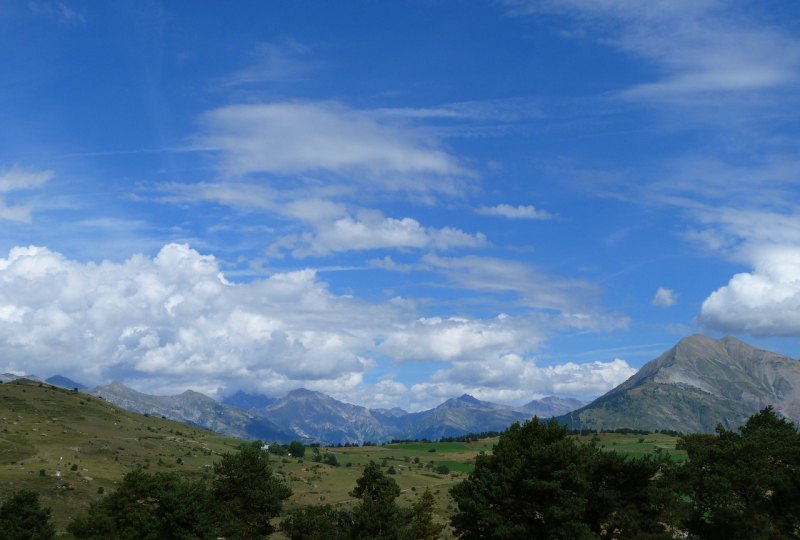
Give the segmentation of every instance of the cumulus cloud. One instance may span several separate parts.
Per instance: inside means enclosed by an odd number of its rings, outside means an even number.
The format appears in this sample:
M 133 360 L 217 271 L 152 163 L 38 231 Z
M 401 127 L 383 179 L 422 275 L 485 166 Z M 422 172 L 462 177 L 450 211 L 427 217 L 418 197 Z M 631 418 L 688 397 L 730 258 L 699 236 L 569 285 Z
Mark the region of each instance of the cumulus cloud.
M 365 385 L 363 376 L 383 359 L 398 362 L 443 362 L 451 367 L 437 375 L 432 384 L 444 384 L 449 372 L 459 384 L 475 387 L 500 388 L 484 370 L 478 369 L 471 380 L 466 366 L 501 357 L 511 367 L 509 354 L 525 354 L 536 349 L 554 328 L 578 328 L 588 323 L 579 317 L 512 317 L 505 315 L 484 319 L 457 317 L 419 317 L 414 302 L 399 298 L 371 304 L 331 292 L 312 270 L 276 273 L 266 278 L 237 284 L 226 279 L 215 256 L 203 255 L 185 245 L 168 244 L 153 259 L 139 254 L 121 262 L 80 263 L 42 247 L 15 247 L 0 262 L 0 354 L 2 371 L 49 374 L 58 372 L 95 384 L 118 378 L 144 391 L 174 393 L 189 387 L 213 393 L 242 388 L 277 395 L 302 385 L 350 401 L 363 398 L 366 404 L 390 405 L 393 398 L 409 400 L 411 395 L 401 383 L 389 380 L 379 385 Z M 577 378 L 596 377 L 588 372 L 573 370 Z M 381 396 L 367 399 L 372 390 Z
M 484 206 L 479 207 L 476 212 L 482 215 L 504 217 L 508 219 L 543 220 L 547 220 L 552 219 L 553 215 L 546 211 L 538 209 L 531 205 L 526 205 L 514 206 L 506 204 L 500 204 L 492 207 Z
M 228 106 L 207 112 L 202 118 L 203 133 L 198 137 L 200 146 L 221 152 L 225 173 L 236 176 L 264 173 L 279 175 L 329 174 L 352 181 L 361 182 L 363 187 L 378 188 L 392 192 L 439 193 L 457 195 L 461 184 L 455 178 L 472 175 L 455 157 L 440 148 L 439 142 L 423 131 L 394 120 L 379 111 L 355 110 L 333 102 L 278 102 L 272 103 Z
M 289 388 L 325 380 L 329 392 L 339 382 L 359 376 L 372 362 L 361 354 L 370 351 L 377 328 L 398 316 L 398 305 L 367 306 L 351 298 L 333 295 L 311 270 L 275 274 L 264 280 L 234 285 L 223 277 L 215 257 L 202 255 L 184 245 L 166 245 L 154 259 L 136 255 L 123 263 L 80 264 L 41 247 L 15 248 L 0 263 L 0 355 L 12 364 L 6 368 L 30 371 L 46 362 L 50 370 L 63 371 L 98 381 L 114 377 L 132 379 L 154 376 L 192 386 L 212 378 L 222 385 L 251 380 Z
M 32 207 L 30 204 L 16 204 L 9 205 L 7 201 L 7 195 L 13 192 L 24 191 L 39 188 L 52 178 L 54 172 L 49 170 L 42 171 L 15 167 L 6 171 L 0 172 L 0 219 L 24 222 L 30 222 Z
M 468 393 L 480 399 L 519 405 L 531 400 L 533 396 L 560 395 L 583 397 L 593 397 L 603 394 L 632 376 L 637 371 L 624 360 L 616 359 L 606 362 L 599 361 L 581 364 L 570 362 L 548 366 L 537 366 L 535 361 L 515 354 L 505 354 L 493 357 L 488 357 L 480 362 L 456 362 L 452 368 L 441 370 L 434 374 L 432 382 L 426 382 L 413 385 L 410 390 L 418 407 L 435 405 L 443 399 L 464 393 Z
M 668 308 L 676 304 L 678 299 L 678 294 L 673 290 L 661 287 L 659 287 L 656 292 L 654 297 L 651 302 L 651 304 L 657 307 Z
M 397 325 L 391 330 L 378 348 L 379 352 L 401 361 L 443 360 L 451 361 L 479 360 L 488 355 L 495 355 L 508 350 L 534 350 L 545 338 L 545 332 L 527 319 L 516 318 L 501 314 L 496 319 L 477 320 L 455 317 L 445 318 L 439 317 L 421 318 L 410 323 Z
M 783 247 L 773 246 L 756 251 L 753 255 L 757 260 L 754 271 L 734 275 L 726 286 L 720 288 L 714 292 L 703 302 L 699 320 L 706 327 L 727 332 L 740 332 L 755 335 L 800 335 L 800 248 L 795 246 Z

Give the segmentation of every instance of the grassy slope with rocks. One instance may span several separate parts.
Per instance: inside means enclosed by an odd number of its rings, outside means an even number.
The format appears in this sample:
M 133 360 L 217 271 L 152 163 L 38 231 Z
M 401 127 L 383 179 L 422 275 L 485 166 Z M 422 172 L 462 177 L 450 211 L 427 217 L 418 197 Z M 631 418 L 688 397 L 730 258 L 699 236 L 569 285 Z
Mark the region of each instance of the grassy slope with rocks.
M 140 467 L 151 471 L 175 471 L 198 476 L 206 475 L 218 456 L 233 449 L 239 441 L 170 420 L 128 412 L 97 397 L 29 380 L 21 379 L 0 385 L 0 499 L 5 499 L 16 490 L 27 488 L 39 493 L 43 505 L 53 508 L 53 521 L 61 531 L 71 517 L 85 510 L 91 502 L 102 496 L 101 492 L 112 490 L 126 472 Z

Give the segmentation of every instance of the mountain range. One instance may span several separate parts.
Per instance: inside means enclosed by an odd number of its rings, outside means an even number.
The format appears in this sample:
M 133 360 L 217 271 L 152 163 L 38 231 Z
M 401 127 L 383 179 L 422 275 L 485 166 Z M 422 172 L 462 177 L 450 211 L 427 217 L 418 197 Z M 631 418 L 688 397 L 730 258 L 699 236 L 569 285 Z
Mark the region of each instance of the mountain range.
M 560 417 L 559 421 L 574 429 L 605 429 L 628 428 L 651 430 L 671 430 L 683 432 L 712 432 L 719 423 L 729 429 L 738 427 L 751 415 L 769 405 L 785 417 L 795 422 L 800 421 L 800 362 L 789 357 L 753 347 L 733 337 L 727 337 L 717 340 L 699 334 L 683 339 L 662 355 L 646 364 L 628 380 L 587 405 Z
M 437 407 L 426 411 L 409 413 L 401 409 L 372 409 L 339 401 L 325 394 L 301 388 L 292 391 L 279 399 L 240 392 L 224 399 L 222 403 L 202 394 L 189 390 L 177 396 L 156 396 L 140 393 L 117 382 L 95 388 L 89 392 L 129 410 L 178 420 L 236 437 L 286 442 L 294 439 L 332 444 L 383 442 L 395 439 L 435 439 L 488 431 L 501 431 L 514 422 L 528 419 L 535 414 L 544 417 L 552 417 L 585 405 L 582 401 L 552 397 L 536 400 L 517 408 L 482 401 L 468 395 L 448 400 Z
M 238 438 L 287 441 L 296 437 L 292 434 L 265 418 L 219 402 L 201 393 L 189 390 L 175 396 L 158 396 L 141 393 L 127 387 L 119 382 L 113 382 L 107 385 L 94 388 L 90 393 L 131 411 L 172 419 Z
M 606 430 L 624 428 L 688 432 L 712 432 L 719 423 L 730 429 L 741 425 L 749 416 L 769 405 L 792 421 L 800 422 L 800 362 L 789 357 L 753 347 L 733 337 L 714 339 L 698 334 L 683 339 L 670 349 L 645 365 L 629 379 L 589 404 L 574 399 L 550 397 L 513 407 L 482 401 L 466 394 L 448 400 L 433 409 L 410 413 L 401 409 L 372 409 L 342 402 L 322 393 L 300 388 L 278 398 L 240 392 L 223 398 L 222 403 L 190 389 L 178 396 L 155 396 L 141 393 L 116 382 L 88 391 L 130 410 L 177 420 L 235 437 L 285 442 L 295 439 L 326 444 L 380 442 L 396 439 L 436 439 L 489 431 L 501 431 L 514 422 L 528 419 L 535 415 L 544 418 L 557 417 L 558 421 L 573 429 Z M 66 377 L 50 377 L 48 382 L 72 389 L 82 386 Z M 5 382 L 19 377 L 2 373 L 0 380 Z

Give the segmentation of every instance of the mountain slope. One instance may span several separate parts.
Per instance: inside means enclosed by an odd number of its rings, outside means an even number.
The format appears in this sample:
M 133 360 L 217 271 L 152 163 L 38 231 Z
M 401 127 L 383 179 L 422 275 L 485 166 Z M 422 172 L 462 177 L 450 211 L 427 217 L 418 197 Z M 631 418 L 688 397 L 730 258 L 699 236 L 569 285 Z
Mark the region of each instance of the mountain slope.
M 266 418 L 249 413 L 233 407 L 222 404 L 209 397 L 197 392 L 188 390 L 178 396 L 157 396 L 140 393 L 118 382 L 113 382 L 107 385 L 95 388 L 91 393 L 99 396 L 128 410 L 177 420 L 231 436 L 251 439 L 255 438 L 272 441 L 290 441 L 294 436 Z
M 292 431 L 301 439 L 331 443 L 359 443 L 365 441 L 384 441 L 392 438 L 392 425 L 388 425 L 365 407 L 344 403 L 324 394 L 304 389 L 296 389 L 267 407 L 260 410 L 274 422 Z
M 556 398 L 544 398 L 517 408 L 481 401 L 467 395 L 446 401 L 437 407 L 426 411 L 411 413 L 398 409 L 372 409 L 339 401 L 325 394 L 304 389 L 293 390 L 279 400 L 254 394 L 238 393 L 224 399 L 228 404 L 220 403 L 200 393 L 187 391 L 177 396 L 152 396 L 135 391 L 117 382 L 94 389 L 92 393 L 100 396 L 129 410 L 178 420 L 231 436 L 286 442 L 294 439 L 327 444 L 375 442 L 384 442 L 394 439 L 432 439 L 490 431 L 502 431 L 514 422 L 525 420 L 535 415 L 546 418 L 571 410 L 583 404 L 575 400 Z
M 242 410 L 256 414 L 278 400 L 261 394 L 250 393 L 239 391 L 234 394 L 225 397 L 221 400 L 223 404 L 235 407 Z
M 785 356 L 758 349 L 731 337 L 715 340 L 699 334 L 682 340 L 675 346 L 641 368 L 634 376 L 587 406 L 560 417 L 560 421 L 576 429 L 611 429 L 624 427 L 653 430 L 668 429 L 686 432 L 710 432 L 720 423 L 729 428 L 738 426 L 754 413 L 769 405 L 793 421 L 800 421 L 800 362 Z
M 437 407 L 429 410 L 410 414 L 401 418 L 405 438 L 414 438 L 434 440 L 444 437 L 491 431 L 501 431 L 507 428 L 512 423 L 530 418 L 528 413 L 505 406 L 479 400 L 471 396 L 465 394 L 457 398 L 449 399 Z
M 225 440 L 214 433 L 170 420 L 134 413 L 94 396 L 18 377 L 14 382 L 0 384 L 0 465 L 3 471 L 0 486 L 0 500 L 6 500 L 9 495 L 19 489 L 29 489 L 39 493 L 43 505 L 52 509 L 55 526 L 62 532 L 70 519 L 86 511 L 90 503 L 103 497 L 98 492 L 101 487 L 107 492 L 113 489 L 125 473 L 141 467 L 152 472 L 177 472 L 201 479 L 222 453 L 231 451 L 235 440 Z
M 537 416 L 540 418 L 548 418 L 563 415 L 586 405 L 587 403 L 576 399 L 568 398 L 561 398 L 553 396 L 549 396 L 538 400 L 534 400 L 517 409 L 518 410 L 525 413 L 529 416 Z
M 23 379 L 31 381 L 44 382 L 42 379 L 34 375 L 23 375 L 21 376 L 9 373 L 2 373 L 0 376 L 0 383 L 4 383 L 11 382 L 17 380 Z
M 75 389 L 82 390 L 87 388 L 86 386 L 73 380 L 63 376 L 59 375 L 55 375 L 46 379 L 47 383 L 69 389 Z

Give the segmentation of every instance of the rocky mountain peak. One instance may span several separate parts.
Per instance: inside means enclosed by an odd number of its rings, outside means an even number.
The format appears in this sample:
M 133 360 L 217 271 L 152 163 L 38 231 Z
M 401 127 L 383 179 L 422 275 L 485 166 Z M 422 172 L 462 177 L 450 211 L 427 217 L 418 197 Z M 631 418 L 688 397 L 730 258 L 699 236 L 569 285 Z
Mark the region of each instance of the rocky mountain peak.
M 738 425 L 749 416 L 768 405 L 793 420 L 800 420 L 800 362 L 779 354 L 759 349 L 730 336 L 718 340 L 700 335 L 693 335 L 683 339 L 670 349 L 641 368 L 635 375 L 588 406 L 571 415 L 568 423 L 579 417 L 581 426 L 613 428 L 620 427 L 655 429 L 672 429 L 685 432 L 698 431 L 712 431 L 719 422 L 728 427 Z
M 284 398 L 304 398 L 302 399 L 327 397 L 326 395 L 319 392 L 314 391 L 304 388 L 298 388 L 288 392 Z

